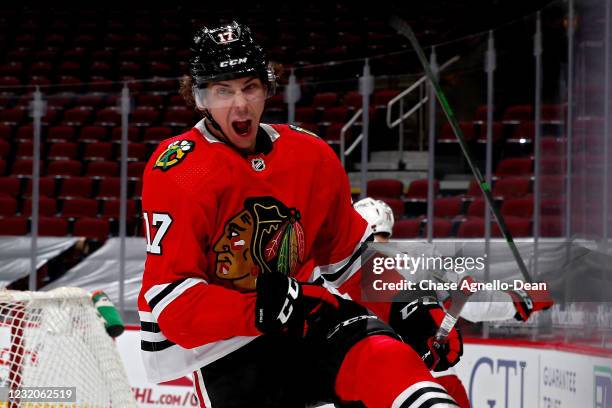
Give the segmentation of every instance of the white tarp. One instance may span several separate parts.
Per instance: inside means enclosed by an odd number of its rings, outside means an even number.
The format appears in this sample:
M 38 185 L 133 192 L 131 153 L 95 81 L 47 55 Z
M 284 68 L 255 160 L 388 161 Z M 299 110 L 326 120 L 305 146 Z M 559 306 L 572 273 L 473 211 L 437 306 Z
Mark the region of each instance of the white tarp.
M 79 287 L 88 291 L 101 290 L 105 291 L 118 308 L 119 304 L 119 270 L 120 238 L 110 238 L 104 245 L 57 280 L 41 289 L 48 290 L 64 286 Z M 140 289 L 146 254 L 146 240 L 142 237 L 128 237 L 126 241 L 125 281 L 124 292 L 125 310 L 129 316 L 137 314 L 137 297 Z M 128 317 L 128 321 L 133 320 Z
M 31 270 L 31 238 L 28 236 L 0 236 L 0 287 L 4 287 L 17 280 L 25 277 L 29 275 Z M 77 237 L 39 237 L 37 241 L 37 269 L 43 266 L 51 259 L 57 256 L 74 245 L 80 239 Z

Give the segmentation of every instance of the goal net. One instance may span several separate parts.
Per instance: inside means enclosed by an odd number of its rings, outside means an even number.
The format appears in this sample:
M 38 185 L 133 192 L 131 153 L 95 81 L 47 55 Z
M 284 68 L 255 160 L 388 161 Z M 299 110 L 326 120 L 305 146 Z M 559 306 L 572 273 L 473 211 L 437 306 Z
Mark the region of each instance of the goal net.
M 47 292 L 25 292 L 0 290 L 0 390 L 3 395 L 0 401 L 0 408 L 25 406 L 48 407 L 70 406 L 75 407 L 136 407 L 122 363 L 113 341 L 105 331 L 104 324 L 93 305 L 90 297 L 84 290 L 77 288 L 60 288 Z M 67 397 L 71 392 L 64 387 L 70 387 L 74 392 L 71 403 L 54 400 L 51 389 L 59 388 L 63 391 L 55 394 L 55 398 Z M 36 398 L 49 397 L 41 402 L 32 402 Z M 42 387 L 39 391 L 29 387 Z

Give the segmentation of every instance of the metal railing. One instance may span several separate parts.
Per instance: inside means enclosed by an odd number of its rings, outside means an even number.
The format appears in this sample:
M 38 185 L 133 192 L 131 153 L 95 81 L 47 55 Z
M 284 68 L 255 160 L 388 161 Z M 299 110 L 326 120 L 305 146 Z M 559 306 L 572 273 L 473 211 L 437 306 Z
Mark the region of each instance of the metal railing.
M 386 120 L 388 128 L 392 129 L 400 125 L 399 134 L 399 146 L 398 151 L 400 158 L 403 151 L 403 128 L 402 123 L 422 108 L 428 102 L 428 96 L 426 92 L 421 92 L 420 95 L 424 95 L 408 112 L 404 113 L 404 98 L 425 84 L 427 79 L 426 76 L 422 76 L 412 85 L 390 100 L 387 104 Z M 439 73 L 451 65 L 460 60 L 460 56 L 455 56 L 448 60 L 439 67 Z M 392 114 L 392 108 L 398 101 L 400 105 L 399 108 L 400 113 L 398 118 L 392 122 L 391 116 Z M 423 142 L 421 134 L 420 146 L 422 151 Z
M 387 103 L 387 117 L 386 115 L 387 126 L 391 129 L 399 125 L 420 109 L 428 100 L 427 96 L 421 99 L 406 113 L 403 112 L 403 98 L 415 90 L 420 88 L 426 81 L 426 77 L 422 76 L 416 82 L 396 96 Z M 346 148 L 346 133 L 363 114 L 363 108 L 359 108 L 342 128 L 340 134 L 340 156 L 343 167 L 345 165 L 345 159 L 361 142 L 363 138 L 363 133 L 359 134 L 348 148 Z M 400 117 L 392 122 L 391 118 L 391 107 L 399 101 L 400 103 Z M 459 60 L 460 56 L 455 56 L 440 66 L 440 72 Z M 402 137 L 403 129 L 400 129 L 400 156 L 403 149 L 403 139 Z

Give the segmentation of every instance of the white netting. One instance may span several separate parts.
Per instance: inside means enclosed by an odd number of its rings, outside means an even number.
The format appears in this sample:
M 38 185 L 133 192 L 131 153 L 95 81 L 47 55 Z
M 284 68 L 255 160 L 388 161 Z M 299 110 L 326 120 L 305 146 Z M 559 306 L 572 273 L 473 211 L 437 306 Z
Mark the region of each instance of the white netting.
M 13 389 L 27 387 L 76 387 L 76 404 L 66 404 L 66 406 L 89 407 L 136 407 L 122 362 L 112 339 L 108 336 L 88 294 L 80 288 L 60 288 L 49 292 L 24 292 L 0 290 L 0 386 Z M 26 406 L 16 402 L 9 406 Z

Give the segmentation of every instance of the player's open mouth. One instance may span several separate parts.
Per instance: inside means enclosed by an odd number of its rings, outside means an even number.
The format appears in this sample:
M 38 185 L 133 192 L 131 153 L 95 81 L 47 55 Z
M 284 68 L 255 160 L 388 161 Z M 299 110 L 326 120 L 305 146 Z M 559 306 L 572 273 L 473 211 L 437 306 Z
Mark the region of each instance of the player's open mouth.
M 233 121 L 232 123 L 232 127 L 233 129 L 236 133 L 237 134 L 241 136 L 246 136 L 250 134 L 252 121 L 250 120 L 247 120 L 243 121 Z

